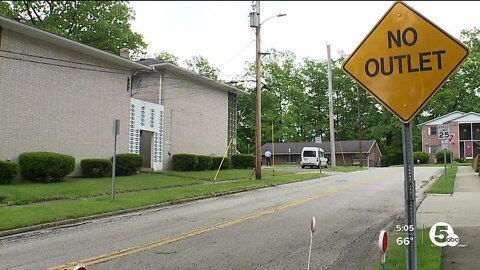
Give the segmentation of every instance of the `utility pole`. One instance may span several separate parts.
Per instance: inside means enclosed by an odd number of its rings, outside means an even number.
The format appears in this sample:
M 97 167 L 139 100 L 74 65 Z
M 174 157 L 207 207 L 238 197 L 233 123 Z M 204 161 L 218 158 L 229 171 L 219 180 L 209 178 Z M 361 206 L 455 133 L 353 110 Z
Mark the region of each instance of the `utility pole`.
M 329 123 L 330 133 L 331 155 L 331 165 L 332 171 L 335 171 L 336 164 L 335 149 L 335 139 L 334 130 L 333 109 L 333 104 L 332 83 L 332 70 L 331 63 L 330 46 L 331 45 L 327 44 L 327 50 L 328 72 L 328 83 L 329 105 Z
M 261 179 L 261 162 L 262 158 L 261 147 L 261 62 L 260 55 L 261 47 L 260 49 L 261 39 L 260 32 L 261 28 L 260 19 L 260 2 L 261 1 L 257 0 L 256 3 L 255 9 L 257 21 L 256 26 L 256 85 L 256 179 L 259 180 Z
M 255 153 L 256 157 L 256 167 L 255 165 L 256 178 L 257 180 L 261 179 L 261 162 L 262 158 L 261 147 L 261 107 L 261 54 L 261 34 L 260 36 L 261 25 L 270 19 L 276 17 L 282 17 L 287 15 L 280 13 L 279 14 L 272 16 L 268 18 L 264 21 L 260 23 L 260 1 L 256 0 L 254 11 L 250 12 L 249 16 L 250 18 L 250 27 L 255 28 L 256 30 L 256 48 L 255 52 L 256 62 L 256 133 L 255 131 L 256 137 L 256 149 Z

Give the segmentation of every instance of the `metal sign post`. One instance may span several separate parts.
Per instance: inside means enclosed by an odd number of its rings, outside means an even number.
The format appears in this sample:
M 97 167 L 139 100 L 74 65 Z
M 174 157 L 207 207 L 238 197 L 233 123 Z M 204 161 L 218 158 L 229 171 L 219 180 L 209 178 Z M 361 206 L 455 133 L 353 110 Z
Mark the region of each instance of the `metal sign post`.
M 119 118 L 114 121 L 114 149 L 112 167 L 112 200 L 116 199 L 115 198 L 115 183 L 116 165 L 116 156 L 117 142 L 117 138 L 119 134 L 120 122 Z
M 447 170 L 446 153 L 448 149 L 448 139 L 451 137 L 450 132 L 449 125 L 438 125 L 437 128 L 437 136 L 441 141 L 441 146 L 443 150 L 444 154 L 444 177 L 446 181 L 447 179 Z
M 446 154 L 447 150 L 445 149 L 443 150 L 444 154 L 444 178 L 446 182 L 447 179 L 447 167 Z
M 413 239 L 407 247 L 407 269 L 417 269 L 417 259 L 416 224 L 416 188 L 414 176 L 413 146 L 412 129 L 412 123 L 408 123 L 403 125 L 402 139 L 403 143 L 404 178 L 405 209 L 406 213 L 406 225 L 415 228 L 415 230 L 408 230 L 408 238 Z

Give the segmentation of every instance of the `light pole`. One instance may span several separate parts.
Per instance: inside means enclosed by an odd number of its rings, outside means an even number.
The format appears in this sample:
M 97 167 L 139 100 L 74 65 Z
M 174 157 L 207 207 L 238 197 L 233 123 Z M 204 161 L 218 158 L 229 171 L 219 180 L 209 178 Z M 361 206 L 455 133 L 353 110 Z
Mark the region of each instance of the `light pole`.
M 250 18 L 250 27 L 256 28 L 256 180 L 261 179 L 261 156 L 262 158 L 261 149 L 261 58 L 261 39 L 260 33 L 261 25 L 270 19 L 275 17 L 279 17 L 286 16 L 286 14 L 278 14 L 270 17 L 260 23 L 260 1 L 256 0 L 255 11 L 250 12 L 249 16 Z

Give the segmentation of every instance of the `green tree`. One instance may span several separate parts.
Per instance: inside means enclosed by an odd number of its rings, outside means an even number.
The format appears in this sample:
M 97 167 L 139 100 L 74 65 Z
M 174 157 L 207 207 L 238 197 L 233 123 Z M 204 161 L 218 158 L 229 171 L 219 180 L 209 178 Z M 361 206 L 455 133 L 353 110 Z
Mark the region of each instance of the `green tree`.
M 134 19 L 134 12 L 132 8 L 128 7 L 126 1 L 3 1 L 0 7 L 0 14 L 25 20 L 25 23 L 35 27 L 79 42 L 87 45 L 113 53 L 118 55 L 121 49 L 126 47 L 132 50 L 134 54 L 143 54 L 147 45 L 144 41 L 142 35 L 134 32 L 131 29 L 130 21 Z
M 247 87 L 239 82 L 232 85 L 243 90 L 249 94 L 245 95 L 239 96 L 237 100 L 237 108 L 238 112 L 237 117 L 237 150 L 243 153 L 247 153 L 251 154 L 255 152 L 255 117 L 256 95 L 255 89 Z
M 422 122 L 429 120 L 456 110 L 465 112 L 476 111 L 480 111 L 480 98 L 479 94 L 480 88 L 480 29 L 476 28 L 469 30 L 462 30 L 460 39 L 466 46 L 470 48 L 470 54 L 465 62 L 432 99 L 427 105 L 419 117 Z
M 178 65 L 178 60 L 180 59 L 176 56 L 165 51 L 163 51 L 154 55 L 157 60 L 159 60 L 167 62 L 177 65 Z
M 185 60 L 184 63 L 187 67 L 190 70 L 195 72 L 199 74 L 215 80 L 217 80 L 219 72 L 220 72 L 219 69 L 212 66 L 207 59 L 202 56 L 198 55 L 200 56 L 192 56 L 189 60 Z
M 0 1 L 0 15 L 3 16 L 11 18 L 16 18 L 13 12 L 11 3 L 7 1 Z

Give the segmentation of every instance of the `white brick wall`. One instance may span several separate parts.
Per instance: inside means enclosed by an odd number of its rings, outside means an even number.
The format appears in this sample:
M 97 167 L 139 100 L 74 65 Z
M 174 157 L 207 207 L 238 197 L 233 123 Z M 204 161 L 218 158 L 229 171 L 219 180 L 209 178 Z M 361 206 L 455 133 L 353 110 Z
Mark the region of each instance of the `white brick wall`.
M 165 109 L 164 142 L 164 169 L 171 169 L 171 155 L 168 154 L 169 150 L 172 154 L 187 153 L 221 156 L 225 153 L 227 145 L 228 105 L 228 92 L 221 90 L 213 89 L 189 78 L 167 72 L 163 74 L 161 99 Z
M 37 40 L 2 28 L 0 63 L 0 160 L 9 158 L 16 160 L 21 152 L 38 151 L 51 151 L 69 154 L 75 156 L 77 164 L 84 158 L 109 158 L 113 151 L 113 122 L 116 117 L 122 121 L 118 144 L 118 153 L 127 152 L 130 95 L 127 91 L 127 79 L 133 72 L 61 47 L 57 45 Z M 53 58 L 47 59 L 18 54 L 20 53 Z M 79 166 L 77 166 L 74 174 L 79 174 Z M 82 63 L 70 63 L 56 59 Z M 33 62 L 44 62 L 50 65 Z M 69 66 L 63 68 L 57 65 Z

